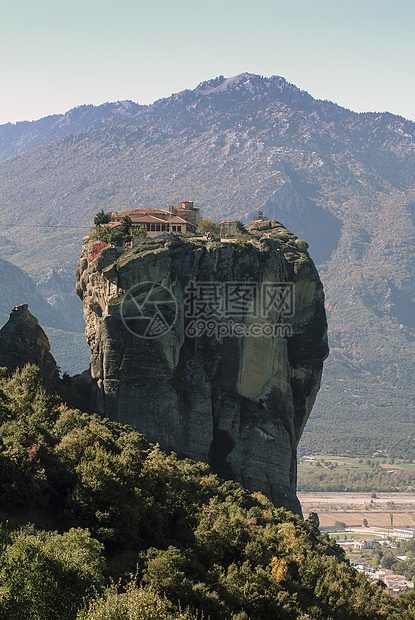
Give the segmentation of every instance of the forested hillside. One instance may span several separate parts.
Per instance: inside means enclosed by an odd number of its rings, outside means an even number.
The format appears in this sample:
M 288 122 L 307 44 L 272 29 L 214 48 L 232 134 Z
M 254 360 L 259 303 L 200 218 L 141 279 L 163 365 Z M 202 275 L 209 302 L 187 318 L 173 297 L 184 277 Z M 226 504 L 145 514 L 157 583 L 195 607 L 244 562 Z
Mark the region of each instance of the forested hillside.
M 48 395 L 38 383 L 36 368 L 27 367 L 8 378 L 3 371 L 0 382 L 0 617 L 4 620 L 123 620 L 151 619 L 272 620 L 296 619 L 403 620 L 415 618 L 415 599 L 412 593 L 395 598 L 372 586 L 345 561 L 341 548 L 317 531 L 314 520 L 306 521 L 274 506 L 260 494 L 250 495 L 233 482 L 223 483 L 210 472 L 207 465 L 165 455 L 130 428 L 67 408 L 58 397 Z

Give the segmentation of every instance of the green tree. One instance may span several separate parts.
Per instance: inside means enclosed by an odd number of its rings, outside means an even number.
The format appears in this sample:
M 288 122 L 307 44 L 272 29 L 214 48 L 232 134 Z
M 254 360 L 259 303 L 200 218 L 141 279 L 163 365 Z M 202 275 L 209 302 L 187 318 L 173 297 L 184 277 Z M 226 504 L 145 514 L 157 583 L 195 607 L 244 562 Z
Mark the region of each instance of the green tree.
M 378 550 L 373 556 L 371 562 L 371 566 L 376 569 L 377 568 L 381 565 L 382 554 Z
M 132 226 L 130 230 L 131 235 L 133 238 L 146 237 L 147 235 L 147 228 L 143 225 L 139 226 Z
M 113 229 L 112 229 L 107 238 L 107 242 L 116 246 L 123 246 L 124 242 L 130 239 L 129 238 L 128 234 L 127 237 L 118 226 L 117 228 Z
M 102 224 L 108 224 L 111 220 L 111 213 L 105 213 L 103 209 L 102 209 L 95 215 L 94 220 L 94 224 L 95 226 L 99 226 Z
M 128 216 L 124 216 L 121 222 L 121 226 L 120 228 L 124 236 L 128 236 L 132 233 L 130 233 L 132 225 L 132 221 L 130 217 L 127 215 Z
M 0 557 L 0 581 L 1 585 L 0 604 L 0 618 L 17 618 L 35 620 L 73 620 L 85 597 L 91 597 L 96 589 L 103 584 L 103 571 L 105 563 L 101 555 L 102 545 L 91 538 L 87 530 L 72 529 L 61 535 L 55 532 L 42 532 L 29 527 L 10 535 L 9 543 L 4 547 Z
M 171 603 L 165 598 L 161 597 L 152 589 L 137 586 L 134 582 L 130 582 L 123 592 L 119 592 L 115 585 L 108 587 L 100 597 L 91 602 L 88 609 L 81 611 L 78 615 L 77 620 L 189 620 L 202 618 L 199 613 L 192 614 L 189 610 L 175 612 Z
M 95 241 L 100 241 L 108 243 L 109 242 L 109 238 L 112 233 L 112 228 L 108 226 L 104 225 L 100 225 L 91 230 L 90 234 L 90 238 Z
M 216 222 L 214 222 L 208 219 L 202 219 L 199 223 L 197 230 L 197 232 L 205 234 L 207 233 L 211 233 L 212 235 L 219 236 L 220 234 L 220 224 Z
M 307 520 L 312 526 L 314 530 L 314 531 L 318 532 L 320 524 L 318 514 L 315 512 L 310 512 Z
M 382 567 L 388 569 L 392 569 L 393 565 L 395 564 L 396 560 L 392 552 L 390 551 L 389 551 L 383 555 L 382 560 Z
M 118 246 L 122 246 L 125 241 L 130 238 L 128 234 L 127 236 L 123 232 L 120 226 L 113 228 L 104 225 L 95 228 L 91 233 L 91 238 L 94 240 L 100 241 Z

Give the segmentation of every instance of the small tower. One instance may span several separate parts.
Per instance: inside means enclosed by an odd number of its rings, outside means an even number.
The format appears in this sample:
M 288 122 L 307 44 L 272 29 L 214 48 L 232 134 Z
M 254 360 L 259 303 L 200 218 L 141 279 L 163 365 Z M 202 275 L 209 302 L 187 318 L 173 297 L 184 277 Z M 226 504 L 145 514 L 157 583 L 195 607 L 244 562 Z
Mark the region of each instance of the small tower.
M 181 217 L 187 221 L 196 228 L 201 220 L 200 212 L 199 208 L 195 207 L 193 201 L 187 200 L 182 200 L 180 208 L 174 208 L 174 213 L 180 217 Z
M 253 219 L 253 221 L 265 221 L 269 219 L 265 216 L 264 217 L 262 211 L 258 211 L 258 216 L 255 216 Z

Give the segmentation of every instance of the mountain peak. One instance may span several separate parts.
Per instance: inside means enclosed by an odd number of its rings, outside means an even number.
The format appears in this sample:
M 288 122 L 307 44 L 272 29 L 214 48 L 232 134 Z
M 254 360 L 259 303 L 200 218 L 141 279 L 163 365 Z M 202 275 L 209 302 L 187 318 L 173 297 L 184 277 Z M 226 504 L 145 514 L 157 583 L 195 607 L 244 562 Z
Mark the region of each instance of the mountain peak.
M 282 77 L 277 75 L 273 75 L 269 77 L 247 72 L 244 72 L 226 79 L 223 75 L 207 81 L 201 82 L 192 92 L 197 95 L 210 95 L 218 93 L 225 93 L 236 92 L 242 94 L 264 94 L 279 99 L 283 98 L 287 102 L 293 102 L 294 99 L 308 106 L 314 102 L 314 98 L 308 93 L 302 90 Z
M 222 75 L 216 78 L 202 82 L 197 86 L 195 90 L 204 94 L 229 90 L 234 87 L 241 84 L 249 84 L 252 78 L 263 79 L 258 75 L 251 73 L 246 72 L 227 78 Z

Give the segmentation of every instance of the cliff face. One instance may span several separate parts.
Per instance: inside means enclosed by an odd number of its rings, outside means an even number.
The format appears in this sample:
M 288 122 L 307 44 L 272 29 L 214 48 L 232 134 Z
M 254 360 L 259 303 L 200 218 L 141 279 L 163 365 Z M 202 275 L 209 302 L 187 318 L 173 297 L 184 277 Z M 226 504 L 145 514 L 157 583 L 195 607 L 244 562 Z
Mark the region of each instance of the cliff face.
M 322 286 L 315 268 L 307 253 L 307 244 L 290 233 L 277 221 L 251 224 L 251 240 L 234 243 L 211 241 L 182 240 L 174 235 L 146 239 L 130 251 L 107 247 L 90 264 L 91 242 L 85 242 L 77 273 L 77 292 L 84 304 L 87 339 L 92 351 L 91 373 L 95 383 L 93 396 L 95 407 L 109 418 L 135 427 L 149 440 L 182 456 L 209 462 L 220 476 L 237 480 L 250 490 L 263 492 L 279 505 L 298 512 L 300 508 L 296 496 L 296 447 L 318 391 L 323 361 L 327 355 L 326 323 Z
M 39 366 L 40 376 L 47 387 L 55 387 L 59 380 L 59 376 L 56 363 L 51 353 L 48 338 L 36 319 L 29 311 L 27 304 L 21 304 L 12 310 L 9 320 L 0 330 L 0 366 L 5 366 L 10 372 L 27 364 L 33 364 Z

